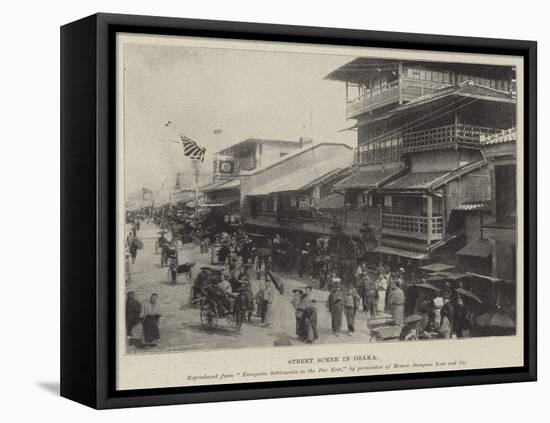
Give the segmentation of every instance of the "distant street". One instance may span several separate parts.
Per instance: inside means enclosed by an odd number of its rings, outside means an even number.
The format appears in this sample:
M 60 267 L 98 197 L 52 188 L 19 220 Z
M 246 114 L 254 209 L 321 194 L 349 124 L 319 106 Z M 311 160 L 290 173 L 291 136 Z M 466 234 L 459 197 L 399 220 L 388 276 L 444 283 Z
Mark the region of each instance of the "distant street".
M 178 285 L 172 285 L 168 280 L 168 269 L 160 267 L 160 255 L 155 253 L 155 243 L 158 236 L 158 230 L 154 225 L 143 223 L 138 234 L 144 245 L 139 252 L 135 263 L 131 268 L 131 281 L 127 286 L 127 291 L 134 291 L 137 299 L 144 304 L 152 293 L 158 293 L 162 314 L 160 321 L 160 339 L 152 349 L 144 350 L 136 347 L 132 341 L 128 346 L 128 352 L 158 352 L 247 347 L 269 347 L 275 345 L 305 345 L 295 337 L 295 314 L 291 304 L 292 288 L 308 285 L 309 277 L 302 280 L 277 273 L 283 279 L 285 287 L 285 295 L 276 294 L 273 306 L 273 326 L 269 328 L 262 328 L 260 319 L 254 315 L 251 323 L 244 324 L 240 335 L 224 321 L 220 320 L 220 328 L 208 334 L 201 326 L 199 306 L 191 306 L 189 302 L 191 281 L 184 275 L 178 275 Z M 329 292 L 313 289 L 313 298 L 317 301 L 319 337 L 318 343 L 369 343 L 369 334 L 366 324 L 366 315 L 359 310 L 356 317 L 356 332 L 351 336 L 347 335 L 345 317 L 340 337 L 334 336 L 331 330 L 330 317 L 326 309 L 326 299 Z M 211 253 L 201 254 L 199 248 L 187 244 L 184 249 L 179 249 L 179 262 L 194 261 L 193 278 L 198 273 L 201 266 L 210 265 Z M 264 282 L 255 280 L 255 275 L 251 274 L 251 284 L 254 294 Z M 142 329 L 138 326 L 134 330 L 134 337 L 139 338 Z

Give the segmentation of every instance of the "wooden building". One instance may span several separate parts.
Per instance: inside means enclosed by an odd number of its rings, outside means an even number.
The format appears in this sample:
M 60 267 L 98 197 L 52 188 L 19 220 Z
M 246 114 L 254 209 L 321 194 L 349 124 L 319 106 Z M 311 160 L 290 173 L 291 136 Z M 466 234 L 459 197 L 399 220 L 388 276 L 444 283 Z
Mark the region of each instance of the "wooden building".
M 486 157 L 482 143 L 484 139 L 496 137 L 515 127 L 515 71 L 512 67 L 359 58 L 330 73 L 326 78 L 346 82 L 347 116 L 357 122 L 350 129 L 358 131 L 352 175 L 335 186 L 336 190 L 345 194 L 346 213 L 353 216 L 354 224 L 346 226 L 346 231 L 355 235 L 359 227 L 367 225 L 376 233 L 377 247 L 373 250 L 385 256 L 403 257 L 420 261 L 428 260 L 450 246 L 465 247 L 466 232 L 472 233 L 471 224 L 477 220 L 464 216 L 468 203 L 489 201 L 492 194 L 490 161 Z M 475 233 L 482 234 L 480 225 Z M 478 225 L 485 223 L 477 219 Z
M 244 225 L 254 232 L 279 233 L 284 236 L 291 238 L 307 236 L 330 236 L 335 230 L 335 224 L 339 225 L 343 218 L 343 196 L 332 191 L 333 185 L 349 175 L 353 158 L 353 149 L 347 145 L 334 143 L 320 143 L 288 155 L 272 165 L 241 175 L 241 195 L 242 201 L 241 214 Z

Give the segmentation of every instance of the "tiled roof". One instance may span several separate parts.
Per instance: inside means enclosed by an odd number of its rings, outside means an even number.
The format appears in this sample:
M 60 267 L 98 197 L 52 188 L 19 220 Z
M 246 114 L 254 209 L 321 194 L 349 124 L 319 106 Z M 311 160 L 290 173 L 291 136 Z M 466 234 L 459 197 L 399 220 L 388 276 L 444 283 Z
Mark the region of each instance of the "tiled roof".
M 409 190 L 428 189 L 440 178 L 448 174 L 450 172 L 416 172 L 414 173 L 410 173 L 396 180 L 385 185 L 383 189 L 398 190 Z
M 398 175 L 407 168 L 401 167 L 397 168 L 393 167 L 391 168 L 369 170 L 364 170 L 356 172 L 347 178 L 334 185 L 333 189 L 368 188 L 374 188 L 379 186 L 389 179 Z
M 478 257 L 485 258 L 491 256 L 492 252 L 491 250 L 491 246 L 488 240 L 484 239 L 480 239 L 468 244 L 463 248 L 456 253 L 457 255 Z
M 334 160 L 325 160 L 299 169 L 289 174 L 284 175 L 265 184 L 260 186 L 254 187 L 248 195 L 266 195 L 271 193 L 287 191 L 295 191 L 310 188 L 317 181 L 335 173 L 335 171 L 344 169 L 338 167 L 338 163 Z
M 431 190 L 436 189 L 453 180 L 474 170 L 481 168 L 487 164 L 487 160 L 481 160 L 479 161 L 473 162 L 452 170 L 443 172 L 411 172 L 383 186 L 383 190 L 398 191 Z

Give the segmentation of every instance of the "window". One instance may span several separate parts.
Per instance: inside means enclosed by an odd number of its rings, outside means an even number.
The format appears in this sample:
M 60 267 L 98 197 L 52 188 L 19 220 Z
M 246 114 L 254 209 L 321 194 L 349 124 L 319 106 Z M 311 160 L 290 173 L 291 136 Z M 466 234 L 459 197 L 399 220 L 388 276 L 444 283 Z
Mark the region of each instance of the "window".
M 384 207 L 389 208 L 393 207 L 392 206 L 392 196 L 384 196 Z

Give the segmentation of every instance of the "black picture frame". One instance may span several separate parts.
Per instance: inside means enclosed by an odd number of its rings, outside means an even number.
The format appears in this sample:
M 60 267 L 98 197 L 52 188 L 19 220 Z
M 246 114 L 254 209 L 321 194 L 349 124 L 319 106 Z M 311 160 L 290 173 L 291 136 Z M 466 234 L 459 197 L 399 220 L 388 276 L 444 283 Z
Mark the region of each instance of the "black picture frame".
M 61 27 L 61 395 L 97 409 L 329 394 L 512 382 L 535 381 L 537 376 L 536 249 L 537 228 L 536 203 L 536 170 L 537 44 L 532 41 L 478 38 L 234 22 L 109 14 L 96 14 Z M 524 290 L 524 363 L 522 367 L 344 378 L 253 383 L 185 388 L 170 388 L 115 391 L 115 297 L 114 292 L 115 260 L 115 36 L 117 32 L 180 35 L 256 40 L 491 54 L 523 56 L 525 66 L 524 106 L 525 136 L 525 181 L 523 202 L 525 207 Z

